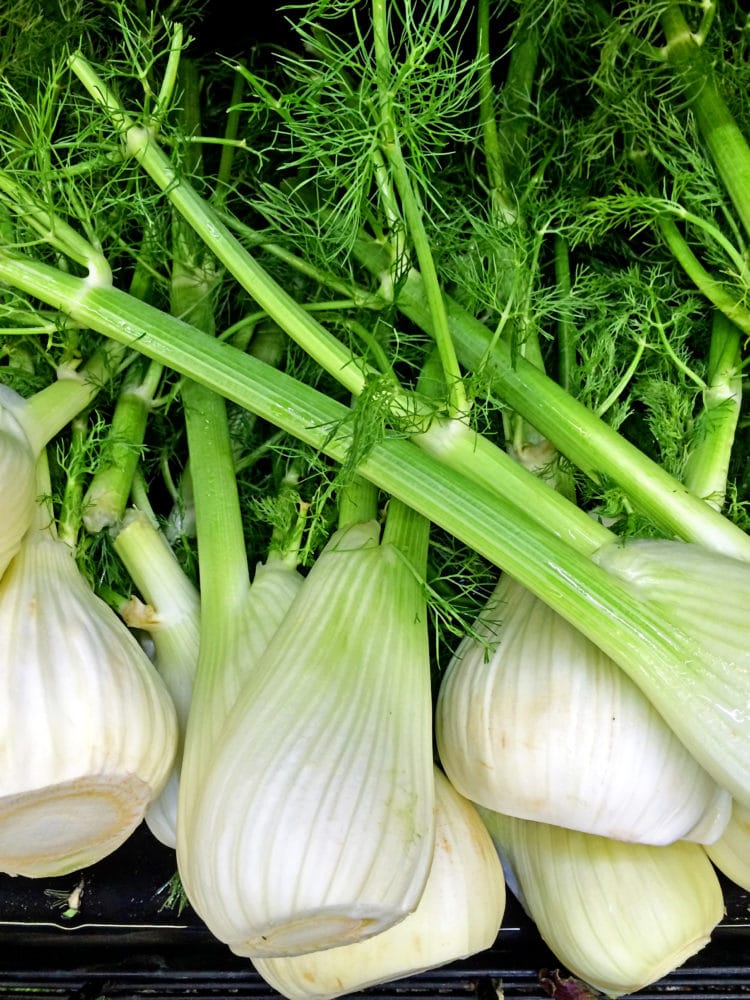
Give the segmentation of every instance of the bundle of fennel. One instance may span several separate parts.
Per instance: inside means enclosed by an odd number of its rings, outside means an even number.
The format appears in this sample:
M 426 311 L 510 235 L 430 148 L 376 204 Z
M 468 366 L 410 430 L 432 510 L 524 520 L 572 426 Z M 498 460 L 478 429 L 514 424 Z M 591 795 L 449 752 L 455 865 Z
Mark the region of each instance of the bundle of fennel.
M 632 992 L 665 975 L 705 944 L 723 912 L 715 866 L 743 885 L 749 860 L 742 829 L 750 802 L 750 662 L 747 615 L 750 598 L 742 382 L 750 164 L 743 41 L 734 28 L 735 5 L 600 6 L 455 0 L 328 0 L 288 7 L 289 48 L 228 60 L 193 54 L 201 18 L 187 10 L 173 19 L 117 1 L 106 15 L 76 7 L 51 17 L 46 43 L 33 46 L 6 13 L 0 112 L 1 448 L 0 615 L 17 589 L 47 509 L 72 569 L 137 628 L 153 634 L 154 667 L 137 651 L 162 713 L 138 712 L 155 773 L 119 763 L 144 786 L 94 852 L 54 836 L 37 804 L 50 784 L 87 781 L 83 751 L 58 779 L 19 773 L 7 797 L 31 796 L 16 831 L 48 861 L 19 863 L 16 847 L 0 838 L 6 868 L 37 876 L 87 863 L 116 846 L 142 817 L 175 854 L 188 899 L 210 930 L 289 999 L 341 995 L 489 947 L 503 917 L 505 877 L 563 966 L 611 997 Z M 16 755 L 40 705 L 66 700 L 44 671 L 4 727 Z M 71 618 L 48 568 L 29 601 Z M 66 713 L 100 715 L 82 687 Z M 15 641 L 4 648 L 9 690 L 21 659 Z M 34 477 L 46 447 L 52 469 L 41 490 Z M 76 813 L 75 832 L 92 825 L 92 807 Z M 433 771 L 433 707 L 438 769 Z

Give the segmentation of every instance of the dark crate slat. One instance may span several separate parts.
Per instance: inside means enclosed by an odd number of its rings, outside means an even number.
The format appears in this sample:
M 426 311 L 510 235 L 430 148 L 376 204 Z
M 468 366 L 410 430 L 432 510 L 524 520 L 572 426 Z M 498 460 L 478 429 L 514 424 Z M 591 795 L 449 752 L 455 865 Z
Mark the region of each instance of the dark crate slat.
M 0 876 L 0 997 L 24 998 L 63 997 L 67 1000 L 144 1000 L 148 997 L 212 1000 L 253 998 L 278 1000 L 277 995 L 258 977 L 249 961 L 235 956 L 211 935 L 188 906 L 180 916 L 163 908 L 164 893 L 159 891 L 175 872 L 175 854 L 155 842 L 143 826 L 119 851 L 87 871 L 60 878 L 35 880 Z M 497 1000 L 498 996 L 539 999 L 547 996 L 539 982 L 540 970 L 561 968 L 515 900 L 510 896 L 502 929 L 493 948 L 459 963 L 365 991 L 363 995 L 383 1000 L 414 998 Z M 639 998 L 746 998 L 750 993 L 750 899 L 745 892 L 725 883 L 728 916 L 714 934 L 711 944 L 674 973 L 638 994 Z M 65 921 L 44 890 L 71 891 L 82 875 L 85 881 L 80 914 Z

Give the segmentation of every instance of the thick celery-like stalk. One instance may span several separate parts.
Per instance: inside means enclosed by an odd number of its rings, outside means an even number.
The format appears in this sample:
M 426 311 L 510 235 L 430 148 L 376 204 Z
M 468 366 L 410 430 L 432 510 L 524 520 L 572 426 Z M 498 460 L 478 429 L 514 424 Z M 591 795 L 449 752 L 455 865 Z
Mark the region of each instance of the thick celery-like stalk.
M 346 430 L 350 408 L 189 325 L 115 288 L 92 288 L 82 279 L 22 257 L 0 254 L 0 278 L 86 323 L 91 328 L 154 359 L 244 407 L 337 460 L 345 460 L 349 443 Z M 498 477 L 496 498 L 487 486 L 470 483 L 462 474 L 447 468 L 407 441 L 390 439 L 374 446 L 359 467 L 361 474 L 470 544 L 492 561 L 502 560 L 504 551 L 527 577 L 533 563 L 543 558 L 546 543 L 540 542 L 539 555 L 528 562 L 523 556 L 524 540 L 532 535 L 513 531 L 513 522 L 531 525 L 536 502 L 546 503 L 552 491 L 531 475 L 522 478 L 528 491 L 520 493 L 521 480 L 510 480 L 507 490 L 512 500 L 502 497 L 506 484 Z M 556 523 L 538 531 L 562 544 L 565 553 L 580 535 L 568 525 L 564 511 L 571 511 L 572 524 L 577 526 L 579 513 L 573 504 L 560 504 Z M 589 539 L 579 547 L 588 553 L 592 551 Z M 588 559 L 581 559 L 581 567 L 592 567 Z M 474 499 L 481 507 L 474 513 Z
M 95 471 L 82 500 L 83 522 L 88 531 L 94 533 L 119 524 L 124 516 L 128 498 L 141 454 L 150 408 L 161 377 L 161 366 L 153 362 L 147 365 L 134 366 L 127 372 L 117 400 L 108 432 L 109 456 L 107 463 Z

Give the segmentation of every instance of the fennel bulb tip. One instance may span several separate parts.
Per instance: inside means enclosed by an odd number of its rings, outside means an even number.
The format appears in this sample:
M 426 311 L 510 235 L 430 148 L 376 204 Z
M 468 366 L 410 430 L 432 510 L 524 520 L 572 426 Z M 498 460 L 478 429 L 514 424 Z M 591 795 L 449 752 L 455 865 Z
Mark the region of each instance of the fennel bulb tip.
M 134 774 L 110 774 L 96 778 L 82 777 L 0 798 L 0 870 L 8 874 L 36 878 L 63 875 L 99 861 L 120 846 L 140 823 L 152 793 L 150 786 Z

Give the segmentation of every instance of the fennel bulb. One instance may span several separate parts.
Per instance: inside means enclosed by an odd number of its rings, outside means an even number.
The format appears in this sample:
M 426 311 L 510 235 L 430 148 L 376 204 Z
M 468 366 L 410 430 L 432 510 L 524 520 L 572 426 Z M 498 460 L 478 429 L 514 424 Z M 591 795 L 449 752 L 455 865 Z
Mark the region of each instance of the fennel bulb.
M 627 843 L 550 825 L 504 816 L 493 811 L 479 809 L 501 856 L 508 883 L 554 954 L 575 975 L 611 997 L 634 992 L 672 972 L 708 943 L 710 935 L 723 916 L 724 906 L 720 883 L 702 846 L 682 841 L 664 846 Z
M 458 646 L 443 677 L 436 706 L 436 736 L 441 762 L 454 785 L 463 795 L 485 807 L 506 814 L 628 841 L 662 844 L 688 838 L 706 842 L 718 838 L 728 820 L 732 801 L 688 752 L 639 689 L 606 654 L 528 590 L 504 573 L 470 634 Z
M 149 804 L 145 819 L 152 834 L 167 847 L 175 848 L 179 783 L 183 745 L 199 652 L 200 626 L 200 599 L 198 591 L 182 569 L 166 540 L 144 512 L 132 508 L 126 514 L 114 541 L 114 547 L 139 591 L 149 603 L 145 605 L 134 599 L 120 612 L 129 627 L 138 627 L 150 634 L 154 647 L 154 664 L 172 698 L 176 709 L 178 725 L 178 742 L 174 764 L 168 782 L 159 796 Z
M 734 801 L 730 820 L 722 836 L 712 844 L 706 847 L 707 854 L 715 866 L 727 877 L 744 889 L 750 891 L 750 808 Z
M 167 690 L 135 638 L 114 612 L 95 595 L 77 568 L 69 545 L 55 537 L 50 526 L 33 524 L 0 583 L 0 787 L 0 871 L 34 877 L 60 875 L 94 863 L 118 847 L 142 820 L 150 801 L 162 790 L 171 769 L 177 740 L 176 712 Z
M 215 936 L 246 957 L 298 954 L 332 947 L 383 931 L 415 910 L 423 890 L 432 856 L 434 836 L 434 797 L 428 633 L 422 587 L 396 545 L 379 539 L 380 526 L 372 519 L 336 532 L 316 561 L 282 623 L 246 681 L 235 706 L 213 744 L 202 742 L 209 763 L 196 760 L 201 776 L 182 797 L 177 849 L 179 870 L 189 900 Z
M 412 975 L 483 951 L 493 944 L 499 931 L 505 907 L 505 885 L 501 865 L 491 839 L 474 806 L 455 790 L 440 770 L 435 768 L 435 848 L 428 878 L 417 908 L 401 922 L 377 935 L 361 941 L 315 953 L 288 957 L 254 959 L 255 969 L 272 987 L 290 1000 L 325 1000 L 361 990 L 369 986 Z
M 36 458 L 31 444 L 17 416 L 18 408 L 24 405 L 24 399 L 5 386 L 0 385 L 0 482 L 2 486 L 0 493 L 0 578 L 20 547 L 22 538 L 31 524 L 35 509 L 36 479 Z

